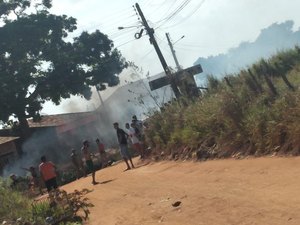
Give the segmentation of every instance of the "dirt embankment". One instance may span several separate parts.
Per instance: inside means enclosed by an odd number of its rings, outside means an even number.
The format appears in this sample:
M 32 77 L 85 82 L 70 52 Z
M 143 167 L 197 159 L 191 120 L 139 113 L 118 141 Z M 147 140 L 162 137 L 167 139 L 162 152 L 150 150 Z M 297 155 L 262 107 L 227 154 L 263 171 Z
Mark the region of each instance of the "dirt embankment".
M 279 225 L 300 225 L 300 194 L 300 157 L 286 158 L 267 157 L 239 160 L 230 159 L 201 162 L 162 162 L 138 165 L 136 169 L 124 172 L 124 163 L 96 172 L 97 181 L 102 182 L 94 187 L 91 183 L 91 176 L 63 186 L 68 192 L 77 189 L 88 188 L 94 190 L 88 196 L 95 207 L 91 209 L 91 214 L 88 225 L 151 225 L 157 224 L 180 225 Z M 171 205 L 177 201 L 182 202 L 177 208 Z

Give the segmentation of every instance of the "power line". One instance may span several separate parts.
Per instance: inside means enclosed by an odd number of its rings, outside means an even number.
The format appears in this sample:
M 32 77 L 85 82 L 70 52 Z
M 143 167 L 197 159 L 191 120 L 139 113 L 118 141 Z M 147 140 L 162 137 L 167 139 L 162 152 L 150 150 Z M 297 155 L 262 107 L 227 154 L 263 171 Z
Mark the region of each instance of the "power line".
M 175 11 L 170 14 L 165 18 L 157 22 L 158 23 L 162 23 L 158 25 L 155 29 L 156 29 L 162 26 L 171 20 L 180 12 L 192 1 L 190 0 L 185 0 Z
M 118 48 L 131 42 L 135 41 L 137 39 L 134 39 L 130 40 L 115 47 L 116 48 Z
M 198 6 L 196 6 L 196 8 L 190 13 L 189 14 L 189 15 L 182 19 L 177 23 L 167 27 L 163 27 L 166 28 L 170 28 L 178 25 L 182 23 L 188 19 L 189 18 L 200 9 L 203 4 L 204 4 L 205 0 L 202 0 Z
M 159 3 L 159 6 L 154 9 L 155 10 L 151 10 L 153 11 L 147 14 L 148 18 L 151 14 L 152 15 L 157 12 L 157 10 L 161 9 L 163 6 L 164 4 L 165 6 L 165 3 L 169 0 L 164 0 L 164 2 L 163 3 Z
M 118 48 L 129 43 L 137 40 L 138 39 L 134 39 L 127 41 L 115 47 L 116 48 Z M 147 36 L 145 34 L 140 37 Z
M 166 16 L 162 19 L 160 19 L 160 20 L 155 22 L 155 23 L 159 23 L 164 21 L 170 18 L 171 16 L 172 18 L 172 15 L 178 11 L 181 7 L 189 1 L 190 0 L 184 0 L 186 1 L 182 3 L 182 4 L 175 8 L 175 10 Z
M 83 29 L 89 30 L 89 31 L 97 28 L 102 30 L 106 30 L 107 34 L 108 33 L 111 31 L 116 30 L 118 25 L 120 25 L 120 20 L 117 21 L 113 23 L 105 23 L 101 22 L 101 23 L 94 24 L 90 26 L 83 27 Z M 135 17 L 135 13 L 133 16 L 133 14 L 124 18 L 118 18 L 120 19 L 125 23 L 131 23 L 136 22 L 136 20 L 132 20 L 133 17 Z M 109 29 L 105 29 L 109 27 L 111 28 Z

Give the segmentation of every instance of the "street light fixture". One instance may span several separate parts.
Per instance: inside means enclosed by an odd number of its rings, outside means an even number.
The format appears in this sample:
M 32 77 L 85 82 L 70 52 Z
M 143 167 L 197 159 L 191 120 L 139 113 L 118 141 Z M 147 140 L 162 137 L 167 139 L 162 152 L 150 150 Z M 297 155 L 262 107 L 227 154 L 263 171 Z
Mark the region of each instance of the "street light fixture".
M 175 44 L 176 43 L 185 37 L 185 35 L 183 35 L 183 36 L 173 43 L 174 46 Z
M 122 26 L 118 27 L 118 30 L 121 30 L 129 28 L 136 28 L 141 27 L 137 25 L 135 26 L 130 26 L 124 27 Z

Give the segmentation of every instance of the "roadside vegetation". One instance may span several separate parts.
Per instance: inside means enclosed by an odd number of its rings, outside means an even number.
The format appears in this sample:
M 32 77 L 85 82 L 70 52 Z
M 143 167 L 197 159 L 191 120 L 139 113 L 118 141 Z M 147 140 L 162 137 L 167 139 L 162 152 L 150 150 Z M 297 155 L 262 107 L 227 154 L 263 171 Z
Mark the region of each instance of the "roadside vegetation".
M 22 189 L 16 189 L 10 186 L 8 180 L 0 180 L 0 199 L 1 203 L 0 212 L 0 223 L 8 225 L 48 225 L 46 224 L 59 225 L 63 224 L 72 225 L 82 225 L 84 220 L 87 220 L 90 213 L 89 208 L 93 206 L 85 196 L 90 191 L 86 189 L 81 191 L 75 191 L 72 193 L 66 193 L 65 191 L 59 190 L 50 193 L 49 196 L 44 196 L 38 199 L 30 197 L 26 193 L 26 188 Z
M 181 158 L 193 158 L 200 159 L 253 156 L 259 156 L 273 154 L 281 154 L 298 155 L 300 150 L 300 49 L 297 45 L 294 49 L 279 52 L 269 59 L 262 59 L 251 66 L 235 74 L 226 75 L 222 80 L 217 79 L 212 76 L 208 77 L 207 90 L 199 98 L 193 99 L 183 98 L 166 106 L 159 112 L 155 112 L 147 121 L 147 128 L 145 132 L 147 144 L 152 147 L 152 153 L 157 159 L 162 158 L 176 159 Z

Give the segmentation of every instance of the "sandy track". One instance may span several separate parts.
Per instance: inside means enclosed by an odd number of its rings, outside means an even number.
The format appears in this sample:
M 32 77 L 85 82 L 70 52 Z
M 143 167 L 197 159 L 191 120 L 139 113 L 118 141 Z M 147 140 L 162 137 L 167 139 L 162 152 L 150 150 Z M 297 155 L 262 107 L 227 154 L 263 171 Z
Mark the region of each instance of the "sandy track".
M 132 171 L 122 172 L 125 167 L 123 163 L 96 172 L 97 181 L 103 182 L 95 186 L 91 185 L 91 176 L 64 186 L 67 191 L 72 191 L 76 189 L 88 188 L 94 191 L 87 195 L 95 206 L 92 210 L 88 225 L 148 225 L 157 224 L 180 225 L 283 225 L 300 225 L 300 157 L 294 158 L 263 158 L 239 160 L 221 160 L 202 162 L 161 162 L 142 165 Z M 177 201 L 181 201 L 181 205 L 175 208 L 171 204 Z

